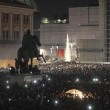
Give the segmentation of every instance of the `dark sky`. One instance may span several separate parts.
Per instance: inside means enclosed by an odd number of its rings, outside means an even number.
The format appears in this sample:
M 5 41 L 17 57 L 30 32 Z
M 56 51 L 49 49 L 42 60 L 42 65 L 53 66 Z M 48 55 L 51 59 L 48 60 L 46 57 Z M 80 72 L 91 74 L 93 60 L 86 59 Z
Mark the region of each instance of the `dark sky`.
M 85 6 L 89 5 L 98 4 L 98 0 L 35 0 L 37 4 L 39 11 L 41 14 L 51 14 L 49 15 L 58 14 L 62 14 L 68 12 L 68 8 L 70 7 L 77 6 Z

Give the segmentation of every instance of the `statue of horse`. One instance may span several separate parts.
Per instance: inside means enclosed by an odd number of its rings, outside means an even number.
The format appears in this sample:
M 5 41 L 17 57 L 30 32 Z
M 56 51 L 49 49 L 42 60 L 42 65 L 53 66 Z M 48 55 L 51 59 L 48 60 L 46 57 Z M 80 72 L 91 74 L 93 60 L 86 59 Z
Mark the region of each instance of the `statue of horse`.
M 29 29 L 25 35 L 24 35 L 22 43 L 22 47 L 19 48 L 17 53 L 18 61 L 18 62 L 21 67 L 21 68 L 26 67 L 27 67 L 29 60 L 30 58 L 31 60 L 31 68 L 33 65 L 33 58 L 37 58 L 37 60 L 41 60 L 38 58 L 42 57 L 44 61 L 45 62 L 46 62 L 43 56 L 44 55 L 41 55 L 37 47 L 40 46 L 41 46 L 41 44 L 37 36 L 35 35 L 32 36 L 30 33 Z

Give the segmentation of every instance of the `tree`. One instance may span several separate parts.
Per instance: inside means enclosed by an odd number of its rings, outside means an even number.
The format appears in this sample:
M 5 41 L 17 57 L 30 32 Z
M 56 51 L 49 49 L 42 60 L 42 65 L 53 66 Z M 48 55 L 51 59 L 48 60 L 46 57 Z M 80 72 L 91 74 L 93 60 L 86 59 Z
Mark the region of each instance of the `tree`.
M 65 52 L 65 60 L 66 62 L 70 62 L 71 60 L 71 52 L 70 48 L 69 37 L 67 33 L 66 45 Z

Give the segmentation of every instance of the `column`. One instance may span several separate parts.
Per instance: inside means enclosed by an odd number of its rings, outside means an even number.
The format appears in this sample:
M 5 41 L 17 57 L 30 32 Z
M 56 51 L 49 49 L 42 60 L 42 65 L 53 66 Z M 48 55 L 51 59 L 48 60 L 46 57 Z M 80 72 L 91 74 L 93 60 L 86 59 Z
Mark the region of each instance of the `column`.
M 9 25 L 10 29 L 9 28 L 10 32 L 8 33 L 10 33 L 9 38 L 9 40 L 13 40 L 13 28 L 12 30 L 13 24 L 12 23 L 13 17 L 12 19 L 13 14 L 11 12 L 10 14 L 9 17 L 10 15 L 9 20 L 10 22 L 9 23 L 10 27 Z
M 1 22 L 2 18 L 1 17 L 1 12 L 0 14 L 0 39 L 2 39 L 1 31 L 2 32 L 1 26 L 3 24 Z
M 23 15 L 21 13 L 20 18 L 20 40 L 22 40 L 24 34 L 23 23 Z

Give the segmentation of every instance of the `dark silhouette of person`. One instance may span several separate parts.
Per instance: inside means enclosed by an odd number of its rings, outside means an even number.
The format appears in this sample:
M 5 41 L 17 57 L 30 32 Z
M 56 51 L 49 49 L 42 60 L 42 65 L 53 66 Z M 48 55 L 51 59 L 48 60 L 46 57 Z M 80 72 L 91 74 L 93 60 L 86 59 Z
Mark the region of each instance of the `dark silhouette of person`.
M 19 68 L 19 63 L 17 58 L 15 58 L 15 69 L 18 70 Z
M 15 69 L 12 65 L 10 69 L 10 74 L 13 75 L 15 75 Z
M 35 74 L 40 74 L 40 70 L 38 69 L 37 65 L 35 65 L 32 70 L 32 73 Z
M 30 29 L 28 29 L 24 35 L 23 38 L 22 43 L 22 47 L 26 48 L 30 48 L 30 45 L 32 45 L 31 40 L 32 42 L 32 37 Z
M 22 58 L 20 62 L 20 73 L 27 73 L 28 71 L 28 59 L 24 58 Z

